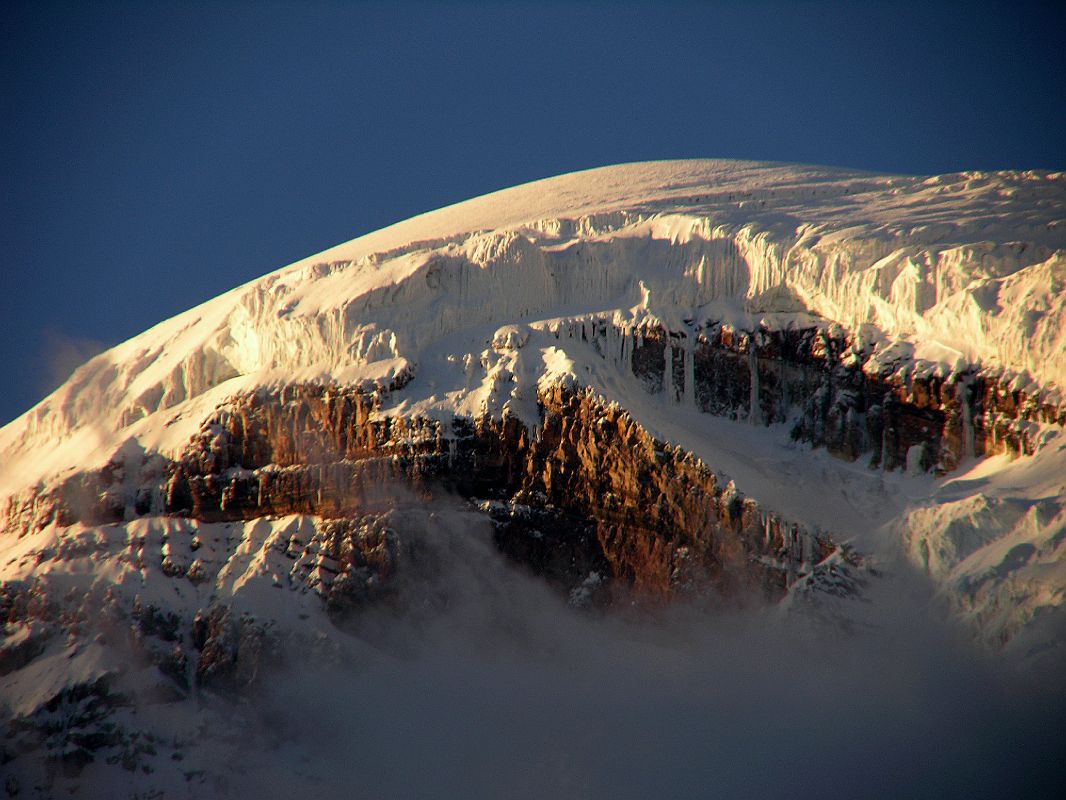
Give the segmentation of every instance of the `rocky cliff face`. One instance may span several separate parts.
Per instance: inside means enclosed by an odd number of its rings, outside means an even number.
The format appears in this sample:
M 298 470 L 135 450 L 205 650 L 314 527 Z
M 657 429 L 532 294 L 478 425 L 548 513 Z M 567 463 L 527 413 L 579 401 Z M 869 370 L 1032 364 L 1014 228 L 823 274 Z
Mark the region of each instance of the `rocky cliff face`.
M 621 408 L 603 404 L 589 392 L 554 387 L 542 393 L 543 425 L 534 433 L 515 418 L 438 421 L 377 415 L 380 394 L 303 384 L 272 394 L 258 393 L 239 398 L 216 411 L 179 461 L 164 465 L 155 460 L 115 462 L 100 472 L 72 477 L 51 496 L 35 500 L 34 524 L 113 524 L 133 516 L 158 513 L 216 522 L 305 513 L 330 520 L 319 548 L 336 589 L 364 595 L 368 577 L 385 577 L 394 558 L 381 557 L 383 541 L 360 531 L 359 519 L 388 511 L 399 493 L 412 493 L 426 501 L 450 494 L 473 500 L 495 520 L 497 544 L 504 552 L 572 592 L 593 574 L 600 576 L 596 597 L 602 600 L 611 585 L 655 597 L 709 588 L 733 597 L 750 592 L 776 600 L 798 576 L 809 576 L 838 549 L 828 534 L 809 530 L 762 511 L 690 454 L 656 441 Z M 161 568 L 197 580 L 195 561 L 182 567 L 165 558 Z M 123 483 L 127 470 L 139 472 L 137 479 Z
M 42 487 L 7 502 L 6 531 L 23 537 L 50 526 L 76 531 L 90 525 L 131 531 L 116 555 L 99 534 L 62 536 L 57 547 L 29 552 L 24 558 L 65 563 L 116 558 L 145 574 L 157 572 L 180 585 L 212 587 L 224 583 L 235 562 L 252 556 L 271 563 L 269 586 L 299 590 L 315 597 L 337 625 L 356 622 L 367 608 L 407 606 L 403 579 L 428 568 L 424 545 L 399 507 L 463 503 L 492 526 L 495 546 L 514 562 L 545 579 L 578 608 L 692 597 L 771 603 L 792 596 L 856 595 L 870 570 L 859 554 L 835 542 L 831 532 L 808 529 L 766 511 L 690 453 L 657 440 L 623 409 L 572 383 L 541 384 L 537 397 L 539 425 L 530 426 L 513 415 L 439 418 L 390 411 L 413 374 L 407 372 L 381 390 L 306 383 L 243 394 L 218 406 L 177 460 L 146 452 L 131 441 L 101 470 L 75 474 L 49 490 Z M 654 325 L 636 329 L 596 320 L 554 323 L 546 332 L 557 340 L 580 340 L 670 402 L 757 425 L 790 424 L 793 437 L 874 469 L 949 472 L 967 455 L 1033 452 L 1047 429 L 1064 425 L 1066 412 L 1048 396 L 992 373 L 926 370 L 904 356 L 893 362 L 858 336 L 825 326 L 749 331 L 721 324 L 676 330 Z M 92 634 L 156 671 L 155 695 L 179 699 L 196 686 L 236 692 L 251 688 L 278 651 L 270 625 L 213 597 L 192 613 L 173 612 L 164 604 L 127 600 L 101 587 L 61 595 L 49 580 L 7 583 L 0 593 L 0 618 L 12 635 L 0 653 L 0 675 L 16 672 L 57 646 Z M 61 692 L 15 726 L 14 739 L 34 749 L 55 739 L 53 759 L 72 775 L 101 754 L 134 767 L 156 746 L 133 728 L 113 723 L 114 710 L 130 703 L 110 679 L 97 679 Z M 213 526 L 247 525 L 294 515 L 315 521 L 257 539 L 248 532 L 210 544 L 205 530 Z M 49 733 L 69 705 L 85 740 Z M 522 346 L 511 336 L 499 350 Z
M 791 423 L 793 438 L 823 447 L 846 460 L 868 459 L 869 466 L 889 470 L 909 467 L 948 473 L 967 457 L 1001 454 L 1029 455 L 1037 449 L 1045 426 L 1066 426 L 1066 408 L 1055 396 L 1020 376 L 972 368 L 953 370 L 916 361 L 903 352 L 880 353 L 870 342 L 835 325 L 747 331 L 717 322 L 698 329 L 671 330 L 659 325 L 635 329 L 615 327 L 606 318 L 589 322 L 554 325 L 555 337 L 587 339 L 603 356 L 617 361 L 639 378 L 649 393 L 666 393 L 675 403 L 692 405 L 704 412 L 764 425 Z
M 367 536 L 363 519 L 389 511 L 399 490 L 426 499 L 449 494 L 479 502 L 495 522 L 500 550 L 573 592 L 594 574 L 596 603 L 622 588 L 660 597 L 702 586 L 732 595 L 752 591 L 773 599 L 837 550 L 829 535 L 784 522 L 745 499 L 690 454 L 656 441 L 624 411 L 572 386 L 546 385 L 538 391 L 539 424 L 534 430 L 513 416 L 440 419 L 383 413 L 382 400 L 400 393 L 412 376 L 408 371 L 379 392 L 309 383 L 250 393 L 221 405 L 175 462 L 127 446 L 102 470 L 74 475 L 52 490 L 32 492 L 7 504 L 7 528 L 21 533 L 50 524 L 107 524 L 155 514 L 218 522 L 303 513 L 334 521 L 319 546 L 327 598 L 337 609 L 370 594 L 368 580 L 380 581 L 396 564 L 380 536 Z M 925 369 L 904 354 L 891 357 L 836 326 L 744 331 L 722 323 L 676 331 L 660 326 L 628 328 L 595 319 L 555 323 L 546 331 L 557 339 L 579 339 L 635 376 L 647 391 L 709 413 L 764 425 L 790 423 L 793 436 L 849 460 L 866 459 L 871 468 L 949 471 L 968 455 L 1033 452 L 1047 427 L 1062 427 L 1066 409 L 1030 386 L 989 372 Z M 198 561 L 162 563 L 163 571 L 198 579 Z
M 580 608 L 701 598 L 753 604 L 858 594 L 871 564 L 841 540 L 877 547 L 876 535 L 896 536 L 905 554 L 1001 643 L 1062 603 L 1064 548 L 1062 397 L 1066 270 L 1061 233 L 1063 175 L 1035 173 L 965 174 L 924 179 L 776 165 L 678 162 L 618 167 L 521 187 L 411 220 L 280 270 L 147 331 L 88 363 L 48 399 L 0 432 L 0 520 L 5 544 L 0 587 L 0 675 L 21 681 L 14 746 L 38 747 L 74 771 L 103 754 L 132 769 L 159 742 L 139 735 L 137 719 L 114 722 L 135 697 L 185 698 L 202 686 L 239 693 L 260 682 L 283 629 L 303 646 L 380 612 L 414 613 L 425 598 L 409 590 L 457 545 L 477 539 L 482 568 L 502 554 L 563 597 Z M 974 456 L 1036 456 L 997 463 L 978 481 L 940 481 Z M 447 539 L 438 515 L 485 536 Z M 821 492 L 842 511 L 827 515 L 805 495 Z M 855 468 L 790 445 L 789 439 L 823 449 Z M 64 679 L 45 691 L 36 677 L 49 669 Z M 759 503 L 714 470 L 731 472 Z M 693 412 L 745 423 L 722 427 Z
M 604 403 L 590 391 L 547 386 L 540 396 L 542 424 L 534 431 L 512 416 L 442 421 L 381 414 L 384 392 L 305 384 L 238 397 L 217 409 L 178 461 L 128 448 L 102 470 L 77 475 L 8 513 L 24 537 L 50 525 L 68 529 L 57 549 L 29 550 L 22 558 L 68 565 L 113 562 L 148 579 L 162 574 L 179 596 L 232 581 L 236 563 L 257 558 L 264 566 L 251 580 L 316 596 L 337 625 L 356 624 L 368 607 L 403 607 L 412 602 L 403 581 L 433 568 L 434 557 L 414 530 L 443 505 L 462 503 L 492 526 L 494 543 L 508 558 L 556 586 L 574 608 L 604 607 L 620 600 L 657 603 L 668 598 L 716 598 L 733 604 L 775 602 L 786 596 L 855 595 L 868 569 L 858 554 L 834 542 L 830 534 L 796 525 L 762 510 L 689 453 L 656 440 L 617 405 Z M 8 631 L 19 631 L 0 652 L 0 675 L 15 672 L 65 642 L 74 654 L 90 639 L 152 670 L 154 703 L 179 700 L 196 686 L 226 692 L 247 691 L 279 653 L 271 624 L 212 596 L 194 614 L 171 610 L 166 602 L 132 602 L 96 581 L 88 591 L 60 593 L 49 575 L 5 584 L 0 592 L 0 620 Z M 33 753 L 42 746 L 68 775 L 103 757 L 134 770 L 158 743 L 114 715 L 132 701 L 111 677 L 101 677 L 57 695 L 12 728 L 13 745 Z M 310 520 L 264 536 L 254 527 L 265 519 L 294 519 Z M 48 732 L 78 726 L 81 739 Z

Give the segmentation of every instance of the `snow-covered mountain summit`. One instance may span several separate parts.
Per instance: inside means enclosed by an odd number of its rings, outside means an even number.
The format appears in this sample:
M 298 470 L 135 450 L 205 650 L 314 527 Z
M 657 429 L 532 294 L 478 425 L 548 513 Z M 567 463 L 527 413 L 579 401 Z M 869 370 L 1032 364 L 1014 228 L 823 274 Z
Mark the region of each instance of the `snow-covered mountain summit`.
M 52 731 L 54 708 L 88 703 L 111 720 L 117 684 L 164 686 L 181 702 L 198 689 L 244 689 L 253 684 L 274 643 L 290 635 L 327 650 L 342 622 L 383 604 L 422 608 L 404 599 L 432 563 L 501 553 L 551 585 L 572 608 L 604 607 L 622 599 L 719 597 L 844 619 L 872 613 L 847 603 L 891 574 L 916 569 L 944 605 L 982 641 L 1036 658 L 1061 658 L 1066 571 L 1066 174 L 1042 172 L 967 173 L 924 178 L 755 162 L 671 161 L 609 167 L 538 181 L 423 214 L 282 268 L 156 326 L 88 362 L 52 395 L 0 431 L 0 610 L 6 623 L 0 651 L 0 696 L 20 730 Z M 130 737 L 90 739 L 122 762 L 147 758 Z M 90 764 L 96 749 L 47 736 L 62 758 Z M 492 548 L 470 550 L 457 530 L 490 529 Z M 126 628 L 133 631 L 136 671 L 113 643 Z
M 508 189 L 407 220 L 278 270 L 174 318 L 96 358 L 47 399 L 0 432 L 0 487 L 12 491 L 72 466 L 103 462 L 130 437 L 170 455 L 179 451 L 210 409 L 226 397 L 258 386 L 305 380 L 385 380 L 406 370 L 432 381 L 455 374 L 439 344 L 454 337 L 453 350 L 477 355 L 500 326 L 515 324 L 542 329 L 554 319 L 607 316 L 628 327 L 657 319 L 679 329 L 683 320 L 716 320 L 750 328 L 786 326 L 805 314 L 859 333 L 878 349 L 878 359 L 903 357 L 951 369 L 972 365 L 1000 368 L 1046 389 L 1066 383 L 1065 245 L 1066 177 L 1058 173 L 972 173 L 924 178 L 873 175 L 836 169 L 730 161 L 677 161 L 626 165 L 570 174 Z M 471 376 L 434 394 L 439 407 L 473 413 L 489 400 L 485 376 Z

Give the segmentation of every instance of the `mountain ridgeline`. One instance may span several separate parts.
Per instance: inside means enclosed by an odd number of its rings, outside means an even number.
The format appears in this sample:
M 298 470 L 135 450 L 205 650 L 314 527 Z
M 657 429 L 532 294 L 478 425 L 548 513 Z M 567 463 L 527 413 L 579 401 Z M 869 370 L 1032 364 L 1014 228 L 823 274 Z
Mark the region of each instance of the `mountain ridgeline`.
M 1048 172 L 965 173 L 924 178 L 750 162 L 687 161 L 626 165 L 568 175 L 502 191 L 408 220 L 262 277 L 162 324 L 90 361 L 48 398 L 0 431 L 0 677 L 12 726 L 0 757 L 71 780 L 102 765 L 160 769 L 158 729 L 140 726 L 124 710 L 146 698 L 169 710 L 209 692 L 251 697 L 295 642 L 329 662 L 386 611 L 403 620 L 455 605 L 455 589 L 434 582 L 456 553 L 494 576 L 495 557 L 577 615 L 599 620 L 635 608 L 692 607 L 709 616 L 766 608 L 855 631 L 880 583 L 913 571 L 938 607 L 993 649 L 1028 659 L 1058 658 L 1066 577 L 1066 240 L 1066 177 Z

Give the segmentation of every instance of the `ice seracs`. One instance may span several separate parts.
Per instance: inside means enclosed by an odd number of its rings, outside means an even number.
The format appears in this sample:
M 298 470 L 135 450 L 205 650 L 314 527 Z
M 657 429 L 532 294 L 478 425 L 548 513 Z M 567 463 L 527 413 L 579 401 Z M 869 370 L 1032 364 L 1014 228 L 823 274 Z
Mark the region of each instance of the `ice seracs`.
M 610 313 L 631 327 L 650 317 L 676 330 L 680 321 L 701 316 L 748 326 L 789 324 L 777 316 L 802 313 L 838 323 L 877 342 L 880 350 L 954 369 L 969 364 L 1005 370 L 1043 388 L 1062 386 L 1066 374 L 1065 272 L 1062 225 L 1066 212 L 1066 178 L 1055 172 L 966 173 L 930 178 L 873 175 L 834 169 L 748 162 L 683 161 L 614 166 L 535 182 L 422 215 L 288 266 L 153 328 L 93 360 L 51 396 L 0 433 L 0 485 L 11 492 L 74 464 L 101 463 L 130 435 L 150 449 L 176 454 L 209 410 L 227 396 L 259 386 L 299 380 L 386 380 L 412 365 L 429 372 L 447 367 L 429 360 L 427 351 L 449 336 L 469 355 L 501 325 Z
M 0 709 L 12 722 L 15 761 L 0 742 L 5 769 L 50 781 L 61 764 L 73 790 L 93 785 L 222 787 L 231 766 L 207 731 L 246 731 L 210 698 L 251 692 L 277 647 L 299 654 L 299 674 L 376 650 L 346 635 L 343 623 L 381 606 L 415 617 L 441 604 L 462 610 L 446 627 L 463 643 L 468 619 L 493 620 L 519 594 L 558 625 L 618 600 L 719 599 L 773 609 L 757 620 L 831 621 L 830 630 L 877 630 L 889 587 L 932 586 L 916 603 L 946 608 L 979 639 L 1022 665 L 1066 663 L 1066 402 L 1066 175 L 1032 171 L 910 177 L 796 165 L 719 161 L 670 161 L 609 167 L 533 182 L 412 218 L 290 265 L 160 324 L 86 363 L 57 391 L 0 431 Z M 505 569 L 501 554 L 527 571 Z

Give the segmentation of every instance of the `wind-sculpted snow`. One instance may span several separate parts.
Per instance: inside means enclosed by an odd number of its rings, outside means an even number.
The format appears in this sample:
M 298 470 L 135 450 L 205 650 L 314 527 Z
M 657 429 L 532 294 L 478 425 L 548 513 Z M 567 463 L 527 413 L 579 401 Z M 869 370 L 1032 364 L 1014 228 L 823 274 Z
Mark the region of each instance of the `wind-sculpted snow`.
M 424 351 L 440 338 L 467 333 L 475 356 L 498 325 L 607 312 L 625 326 L 658 319 L 676 330 L 683 319 L 704 318 L 783 326 L 778 314 L 802 312 L 866 334 L 886 352 L 950 368 L 971 364 L 1005 369 L 1024 385 L 1061 386 L 1066 376 L 1066 178 L 1057 173 L 969 173 L 931 178 L 873 175 L 821 168 L 739 162 L 693 161 L 626 165 L 563 176 L 502 191 L 414 218 L 275 272 L 160 325 L 89 362 L 53 395 L 0 433 L 5 465 L 2 483 L 12 489 L 69 466 L 68 453 L 42 460 L 39 446 L 71 439 L 78 463 L 92 450 L 100 463 L 129 435 L 175 454 L 210 408 L 226 396 L 260 385 L 301 379 L 386 380 L 417 364 L 429 374 L 440 368 Z
M 805 604 L 802 590 L 851 598 L 868 577 L 878 598 L 891 593 L 878 579 L 934 597 L 988 643 L 1018 653 L 1028 665 L 1063 662 L 1066 546 L 1066 175 L 1046 172 L 970 173 L 924 178 L 750 162 L 678 161 L 608 167 L 530 183 L 418 216 L 290 265 L 173 318 L 91 360 L 48 398 L 0 431 L 0 605 L 8 623 L 0 649 L 1 689 L 30 732 L 48 730 L 63 709 L 111 704 L 116 652 L 99 645 L 133 635 L 136 658 L 171 679 L 171 691 L 251 685 L 278 632 L 325 637 L 332 628 L 322 611 L 381 598 L 398 562 L 396 518 L 434 514 L 419 495 L 371 509 L 364 501 L 390 475 L 390 492 L 410 492 L 430 479 L 462 489 L 447 510 L 448 525 L 494 526 L 497 549 L 563 585 L 573 605 L 596 605 L 609 591 L 652 586 L 672 597 L 696 555 L 715 586 L 754 586 L 783 606 Z M 148 744 L 107 728 L 101 747 L 136 765 Z M 828 617 L 847 628 L 871 622 L 844 601 Z M 104 607 L 100 639 L 86 639 L 95 606 Z

